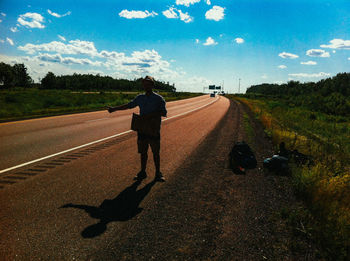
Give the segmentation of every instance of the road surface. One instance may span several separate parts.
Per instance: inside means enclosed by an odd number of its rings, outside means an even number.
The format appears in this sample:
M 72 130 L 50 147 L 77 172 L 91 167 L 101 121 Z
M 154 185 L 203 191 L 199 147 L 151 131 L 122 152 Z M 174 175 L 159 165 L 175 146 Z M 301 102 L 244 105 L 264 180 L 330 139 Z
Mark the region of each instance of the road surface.
M 149 177 L 140 184 L 131 180 L 139 170 L 139 157 L 136 144 L 136 134 L 129 131 L 131 113 L 137 110 L 129 110 L 109 114 L 103 111 L 0 124 L 0 171 L 0 258 L 7 260 L 55 260 L 59 259 L 70 260 L 85 260 L 93 253 L 106 249 L 116 234 L 123 233 L 136 217 L 142 214 L 143 201 L 147 198 L 148 205 L 157 201 L 151 195 L 161 189 L 164 183 L 152 183 L 154 172 L 153 162 L 149 156 L 147 173 Z M 161 138 L 161 168 L 167 181 L 176 179 L 175 172 L 225 115 L 230 105 L 229 100 L 223 97 L 213 98 L 203 96 L 195 98 L 167 103 L 168 119 L 162 123 Z M 120 210 L 110 216 L 110 207 L 118 205 Z M 123 201 L 131 192 L 133 196 L 132 203 Z
M 1 157 L 0 166 L 0 171 L 27 162 L 50 155 L 94 141 L 120 133 L 124 132 L 130 129 L 130 121 L 132 112 L 139 112 L 136 108 L 132 110 L 121 111 L 110 114 L 104 111 L 68 115 L 21 121 L 5 123 L 0 124 L 0 153 Z M 194 98 L 167 103 L 168 113 L 168 118 L 187 112 L 207 104 L 212 100 L 207 96 L 202 96 Z

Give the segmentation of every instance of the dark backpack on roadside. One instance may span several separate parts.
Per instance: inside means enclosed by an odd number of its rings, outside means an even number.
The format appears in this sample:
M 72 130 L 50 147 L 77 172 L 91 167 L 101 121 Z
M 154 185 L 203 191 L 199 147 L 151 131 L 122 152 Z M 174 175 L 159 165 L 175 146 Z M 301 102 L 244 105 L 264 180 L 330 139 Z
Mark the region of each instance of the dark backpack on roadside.
M 230 161 L 230 166 L 233 170 L 235 172 L 244 173 L 246 168 L 247 169 L 253 169 L 257 167 L 257 161 L 253 152 L 251 149 L 248 144 L 243 141 L 239 142 L 236 142 L 230 153 L 229 157 Z

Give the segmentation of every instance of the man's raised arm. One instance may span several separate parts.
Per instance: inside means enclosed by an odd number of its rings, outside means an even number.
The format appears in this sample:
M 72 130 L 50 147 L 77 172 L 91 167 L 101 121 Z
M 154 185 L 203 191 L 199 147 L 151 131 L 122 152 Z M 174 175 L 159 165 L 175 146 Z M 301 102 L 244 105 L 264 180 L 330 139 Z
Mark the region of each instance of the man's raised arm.
M 107 109 L 109 113 L 111 113 L 115 111 L 121 110 L 125 110 L 130 108 L 129 105 L 130 104 L 126 104 L 122 105 L 114 107 L 109 107 L 108 105 Z

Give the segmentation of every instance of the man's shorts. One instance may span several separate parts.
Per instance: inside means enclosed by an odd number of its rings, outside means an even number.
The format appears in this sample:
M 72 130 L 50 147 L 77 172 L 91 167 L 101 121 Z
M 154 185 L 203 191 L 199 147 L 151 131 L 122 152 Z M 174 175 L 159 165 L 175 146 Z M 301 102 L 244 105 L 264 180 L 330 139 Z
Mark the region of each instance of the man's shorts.
M 153 154 L 159 154 L 160 150 L 160 134 L 154 137 L 152 136 L 145 135 L 138 133 L 138 138 L 137 142 L 138 148 L 138 153 L 147 153 L 149 145 L 151 147 Z

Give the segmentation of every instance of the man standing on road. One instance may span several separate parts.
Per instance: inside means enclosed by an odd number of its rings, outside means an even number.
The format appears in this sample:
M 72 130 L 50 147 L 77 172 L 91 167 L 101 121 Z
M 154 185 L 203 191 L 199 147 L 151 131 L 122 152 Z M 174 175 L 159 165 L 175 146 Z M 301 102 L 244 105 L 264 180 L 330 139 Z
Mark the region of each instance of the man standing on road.
M 156 170 L 155 176 L 155 180 L 158 181 L 164 182 L 165 180 L 160 170 L 160 133 L 161 117 L 167 117 L 167 112 L 165 102 L 162 96 L 153 92 L 152 90 L 155 85 L 154 79 L 150 76 L 146 76 L 142 81 L 142 83 L 145 93 L 139 95 L 132 101 L 127 104 L 114 107 L 108 107 L 108 112 L 111 113 L 118 110 L 124 110 L 133 108 L 139 105 L 141 120 L 153 134 L 146 134 L 141 131 L 138 131 L 138 138 L 137 142 L 138 146 L 138 151 L 141 156 L 141 170 L 134 179 L 141 180 L 147 177 L 146 168 L 148 157 L 148 147 L 150 146 L 152 150 L 154 162 Z

